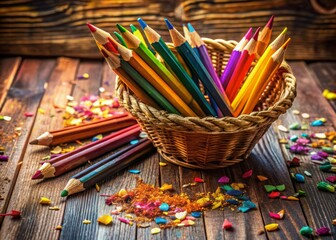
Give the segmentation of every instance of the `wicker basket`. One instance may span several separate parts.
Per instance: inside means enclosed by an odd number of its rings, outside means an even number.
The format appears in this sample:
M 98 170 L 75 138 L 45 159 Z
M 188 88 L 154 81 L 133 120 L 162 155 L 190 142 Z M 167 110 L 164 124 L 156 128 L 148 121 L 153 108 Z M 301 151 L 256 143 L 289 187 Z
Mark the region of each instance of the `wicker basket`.
M 172 163 L 185 167 L 196 169 L 215 169 L 229 166 L 240 162 L 247 158 L 255 145 L 275 120 L 291 106 L 296 94 L 296 80 L 292 73 L 288 64 L 284 62 L 279 69 L 259 100 L 257 110 L 248 115 L 244 114 L 236 118 L 230 117 L 217 118 L 213 117 L 200 118 L 196 117 L 184 117 L 174 114 L 169 114 L 163 110 L 158 110 L 139 101 L 135 95 L 120 81 L 118 81 L 117 90 L 121 104 L 135 117 L 143 129 L 149 136 L 154 145 L 163 158 Z M 206 44 L 218 74 L 222 72 L 236 43 L 235 41 L 215 40 L 204 38 L 203 39 Z

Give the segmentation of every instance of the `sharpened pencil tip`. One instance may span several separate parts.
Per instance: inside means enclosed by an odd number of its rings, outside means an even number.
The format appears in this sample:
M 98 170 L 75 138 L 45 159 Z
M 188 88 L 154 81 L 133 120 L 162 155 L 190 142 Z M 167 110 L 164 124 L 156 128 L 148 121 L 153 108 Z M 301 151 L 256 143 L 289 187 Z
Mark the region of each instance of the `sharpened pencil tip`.
M 255 32 L 253 36 L 253 38 L 256 42 L 258 39 L 259 32 L 260 30 L 260 26 Z
M 68 196 L 68 191 L 66 190 L 62 190 L 61 195 L 61 197 L 65 197 Z
M 110 40 L 109 42 L 108 42 L 103 45 L 106 49 L 107 50 L 110 52 L 114 53 L 115 54 L 119 54 L 119 53 L 115 47 L 111 42 Z
M 30 142 L 28 143 L 32 145 L 37 145 L 38 144 L 38 140 L 36 139 Z
M 250 27 L 245 36 L 245 38 L 248 40 L 250 40 L 252 36 L 253 32 L 253 29 L 251 28 Z
M 133 33 L 138 30 L 133 24 L 130 24 L 130 28 L 132 32 Z
M 89 23 L 87 23 L 87 25 L 89 29 L 92 33 L 96 31 L 97 29 L 95 26 Z
M 137 19 L 142 29 L 146 28 L 147 26 L 146 22 L 144 21 L 140 18 Z
M 287 27 L 285 27 L 283 31 L 282 30 L 281 35 L 285 35 L 287 32 Z
M 165 21 L 168 28 L 170 30 L 174 29 L 174 27 L 167 18 L 164 18 L 164 22 Z
M 121 33 L 124 33 L 128 30 L 122 26 L 123 25 L 118 24 L 116 25 L 118 29 Z
M 104 49 L 100 49 L 102 54 L 105 58 L 108 58 L 109 56 L 105 50 Z
M 191 32 L 195 32 L 195 30 L 191 23 L 188 23 L 187 26 L 188 26 L 188 30 Z
M 266 25 L 266 28 L 267 26 L 270 30 L 271 29 L 273 25 L 274 16 L 273 14 Z
M 288 38 L 285 43 L 281 46 L 281 48 L 286 49 L 287 48 L 289 43 L 291 39 L 292 38 Z
M 41 171 L 39 170 L 37 170 L 32 177 L 32 180 L 38 179 L 42 179 L 43 177 L 43 175 Z

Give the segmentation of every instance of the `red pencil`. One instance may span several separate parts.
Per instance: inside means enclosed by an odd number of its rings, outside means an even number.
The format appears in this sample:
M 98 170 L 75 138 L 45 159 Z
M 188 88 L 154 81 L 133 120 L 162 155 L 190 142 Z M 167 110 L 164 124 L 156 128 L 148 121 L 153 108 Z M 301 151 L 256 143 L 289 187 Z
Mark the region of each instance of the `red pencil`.
M 233 101 L 238 92 L 251 65 L 255 57 L 255 48 L 257 41 L 260 28 L 258 28 L 251 39 L 245 47 L 239 59 L 236 67 L 231 78 L 227 87 L 226 90 L 227 95 L 231 103 Z

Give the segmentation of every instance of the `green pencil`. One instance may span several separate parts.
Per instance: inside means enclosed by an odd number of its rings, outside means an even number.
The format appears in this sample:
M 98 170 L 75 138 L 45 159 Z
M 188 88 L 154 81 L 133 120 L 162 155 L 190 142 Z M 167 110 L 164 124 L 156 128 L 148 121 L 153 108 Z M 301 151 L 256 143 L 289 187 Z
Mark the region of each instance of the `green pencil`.
M 167 25 L 173 42 L 177 50 L 191 68 L 190 70 L 194 71 L 196 73 L 206 89 L 208 93 L 213 99 L 221 112 L 222 112 L 224 116 L 233 116 L 231 106 L 228 101 L 225 100 L 225 92 L 224 94 L 219 91 L 205 67 L 202 63 L 200 59 L 198 58 L 189 44 L 185 39 L 174 27 L 166 18 L 165 20 Z
M 150 44 L 147 43 L 149 42 L 147 42 L 145 37 L 137 27 L 132 24 L 130 24 L 130 28 L 133 34 L 140 39 L 143 44 L 147 46 L 149 50 L 153 53 L 154 56 L 156 53 Z
M 114 35 L 116 36 L 122 46 L 123 45 L 125 47 L 127 47 L 127 45 L 125 41 L 121 35 L 117 32 L 115 30 Z
M 161 36 L 144 22 L 141 18 L 137 18 L 146 35 L 148 40 L 153 47 L 160 55 L 163 59 L 170 67 L 179 79 L 186 87 L 187 89 L 192 95 L 204 112 L 208 115 L 216 116 L 215 112 L 207 101 L 204 96 L 200 90 L 191 78 L 184 69 L 178 60 L 163 40 Z

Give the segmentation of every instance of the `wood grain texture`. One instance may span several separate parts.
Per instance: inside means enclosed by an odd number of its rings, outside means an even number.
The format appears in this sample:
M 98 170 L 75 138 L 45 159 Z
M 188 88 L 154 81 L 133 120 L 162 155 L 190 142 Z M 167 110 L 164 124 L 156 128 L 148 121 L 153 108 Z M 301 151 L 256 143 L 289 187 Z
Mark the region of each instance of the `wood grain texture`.
M 322 96 L 321 91 L 307 65 L 301 62 L 291 62 L 290 64 L 297 79 L 298 84 L 297 97 L 294 102 L 292 109 L 296 109 L 303 113 L 309 113 L 311 117 L 307 120 L 303 119 L 300 115 L 295 115 L 290 111 L 287 112 L 286 116 L 281 116 L 275 125 L 281 124 L 288 126 L 295 122 L 301 123 L 305 122 L 309 123 L 315 119 L 322 117 L 328 119 L 324 127 L 311 127 L 306 131 L 292 131 L 288 134 L 284 134 L 276 129 L 278 137 L 281 138 L 295 134 L 300 136 L 301 132 L 309 133 L 318 132 L 335 131 L 335 113 L 326 99 Z M 294 157 L 298 157 L 301 161 L 301 167 L 291 168 L 290 172 L 303 174 L 304 171 L 308 171 L 312 174 L 312 178 L 306 177 L 306 183 L 298 183 L 293 181 L 294 187 L 297 192 L 300 189 L 306 192 L 307 196 L 300 199 L 301 205 L 307 220 L 307 224 L 314 229 L 316 229 L 322 226 L 326 226 L 333 230 L 331 220 L 335 218 L 336 212 L 336 206 L 335 197 L 333 193 L 319 191 L 316 186 L 321 181 L 325 181 L 326 177 L 330 176 L 335 174 L 323 172 L 319 170 L 319 165 L 312 163 L 309 155 L 301 155 L 293 154 L 283 147 L 283 152 L 285 159 L 290 160 Z M 335 231 L 331 236 L 325 237 L 325 239 L 336 239 Z
M 325 225 L 332 229 L 333 235 L 322 238 L 330 240 L 336 237 L 330 220 L 336 216 L 334 194 L 318 191 L 315 184 L 333 174 L 321 172 L 316 165 L 312 164 L 309 156 L 298 156 L 301 160 L 301 167 L 288 169 L 285 162 L 295 156 L 278 143 L 278 139 L 289 135 L 278 131 L 277 125 L 282 124 L 286 126 L 296 121 L 300 122 L 304 120 L 300 115 L 294 115 L 291 110 L 296 109 L 310 114 L 312 119 L 323 117 L 327 119 L 325 126 L 312 128 L 304 132 L 321 132 L 335 130 L 335 113 L 332 107 L 321 94 L 321 90 L 329 81 L 324 82 L 328 75 L 333 73 L 333 65 L 329 63 L 316 64 L 310 69 L 310 65 L 300 62 L 290 62 L 298 82 L 298 93 L 293 107 L 278 119 L 265 134 L 254 148 L 250 157 L 243 162 L 228 168 L 208 171 L 191 170 L 168 163 L 166 167 L 159 167 L 159 161 L 165 162 L 158 153 L 153 154 L 99 183 L 102 190 L 98 193 L 94 187 L 64 199 L 59 196 L 70 176 L 88 166 L 83 166 L 57 178 L 41 181 L 31 181 L 31 177 L 38 167 L 42 158 L 49 154 L 49 149 L 41 146 L 27 145 L 29 141 L 49 129 L 59 129 L 62 125 L 62 113 L 57 113 L 53 105 L 65 106 L 67 102 L 66 95 L 72 95 L 78 101 L 83 95 L 98 94 L 99 86 L 104 86 L 109 92 L 114 90 L 115 76 L 102 61 L 82 60 L 66 58 L 60 58 L 56 61 L 48 59 L 27 59 L 22 62 L 0 114 L 12 116 L 18 122 L 23 122 L 21 136 L 12 141 L 5 142 L 1 137 L 0 145 L 5 146 L 11 156 L 9 163 L 0 162 L 0 190 L 5 192 L 5 200 L 0 200 L 2 213 L 13 209 L 22 210 L 22 219 L 14 220 L 8 217 L 1 219 L 0 239 L 165 239 L 305 239 L 298 234 L 301 226 L 308 225 L 315 229 Z M 173 185 L 176 193 L 186 193 L 192 196 L 200 192 L 214 192 L 218 185 L 217 180 L 224 175 L 228 176 L 232 182 L 242 182 L 246 184 L 246 194 L 259 208 L 246 213 L 237 212 L 237 209 L 211 210 L 205 211 L 202 218 L 196 220 L 196 224 L 191 227 L 166 229 L 157 235 L 150 235 L 150 229 L 158 226 L 153 221 L 149 228 L 138 228 L 119 222 L 118 217 L 124 215 L 114 216 L 112 226 L 100 226 L 96 221 L 99 216 L 110 213 L 116 206 L 106 206 L 105 198 L 99 194 L 114 194 L 122 188 L 129 189 L 135 186 L 136 176 L 129 173 L 128 169 L 138 169 L 142 172 L 138 175 L 144 182 L 158 186 L 168 183 Z M 278 199 L 268 199 L 264 184 L 280 185 L 285 183 L 286 189 L 282 195 L 292 195 L 300 189 L 305 190 L 308 196 L 300 198 L 300 202 L 285 201 Z M 303 173 L 304 169 L 312 172 L 313 178 L 306 177 L 306 184 L 291 181 L 290 172 Z M 280 225 L 278 231 L 258 235 L 258 231 L 271 222 L 276 222 Z M 38 203 L 41 196 L 50 198 L 53 206 L 59 206 L 61 211 L 52 211 Z M 281 220 L 270 219 L 269 211 L 276 212 L 285 209 L 285 218 Z M 225 217 L 233 223 L 234 231 L 224 231 L 221 227 Z M 206 181 L 184 189 L 183 184 L 194 182 L 194 177 L 201 177 Z M 242 173 L 253 168 L 253 176 L 248 179 L 242 179 Z M 76 76 L 81 75 L 88 72 L 91 77 L 87 80 L 76 80 Z M 263 175 L 269 178 L 266 182 L 259 182 L 255 175 Z M 0 121 L 4 130 L 8 132 L 13 126 Z M 28 111 L 36 113 L 33 118 L 25 118 L 23 114 Z M 88 225 L 81 224 L 85 218 L 93 222 Z M 61 232 L 54 229 L 58 225 L 64 226 Z M 45 114 L 37 113 L 38 108 L 45 109 Z M 291 131 L 291 134 L 299 134 L 303 131 Z M 315 75 L 316 68 L 322 70 Z M 7 177 L 10 181 L 1 181 Z
M 16 181 L 18 174 L 25 171 L 21 171 L 22 165 L 31 164 L 26 153 L 26 147 L 28 143 L 28 139 L 32 130 L 39 103 L 44 95 L 45 89 L 45 83 L 47 82 L 55 64 L 55 60 L 47 59 L 42 60 L 34 59 L 28 59 L 23 61 L 6 99 L 2 109 L 1 114 L 12 117 L 12 121 L 1 121 L 0 123 L 3 134 L 0 140 L 0 145 L 5 148 L 5 154 L 10 156 L 8 162 L 1 162 L 0 173 L 0 179 L 1 195 L 5 197 L 0 202 L 0 211 L 4 212 L 8 209 L 16 209 L 23 212 L 23 217 L 28 217 L 24 215 L 26 207 L 31 207 L 26 205 L 26 195 L 21 192 L 21 199 L 20 194 L 14 193 L 17 197 L 14 201 L 10 197 L 13 191 L 16 192 L 18 189 L 14 187 L 17 183 L 22 186 L 28 186 L 26 182 L 30 178 L 20 178 Z M 20 225 L 19 221 L 13 222 L 6 218 L 3 222 L 1 228 L 6 230 L 0 232 L 0 239 L 15 239 L 15 233 L 10 230 L 17 229 Z M 13 137 L 15 127 L 21 127 L 20 136 Z M 30 112 L 34 113 L 34 117 L 25 117 L 23 113 Z M 21 185 L 23 181 L 25 184 Z M 28 189 L 25 193 L 29 192 Z M 32 230 L 31 228 L 26 231 Z
M 227 1 L 225 0 L 212 2 L 187 0 L 182 3 L 184 11 L 182 17 L 183 22 L 190 22 L 195 26 L 202 26 L 197 30 L 201 36 L 215 38 L 219 38 L 229 40 L 240 40 L 249 27 L 255 28 L 264 26 L 271 15 L 275 15 L 273 27 L 273 39 L 281 32 L 284 27 L 288 27 L 288 34 L 292 39 L 286 54 L 286 59 L 335 59 L 330 52 L 331 49 L 336 50 L 335 45 L 336 19 L 336 15 L 324 15 L 316 13 L 309 3 L 305 0 L 287 1 L 283 0 L 271 1 Z
M 312 75 L 317 84 L 321 90 L 327 89 L 330 91 L 336 92 L 336 63 L 332 62 L 327 62 L 321 63 L 317 62 L 308 65 L 309 69 L 312 71 Z M 329 100 L 330 105 L 333 107 L 334 111 L 336 111 L 336 101 L 334 100 Z
M 14 57 L 12 58 L 4 58 L 0 59 L 0 110 L 2 107 L 4 102 L 7 95 L 7 93 L 13 81 L 21 62 L 21 57 Z
M 20 55 L 51 56 L 63 56 L 97 58 L 102 58 L 86 26 L 87 21 L 111 33 L 116 30 L 115 26 L 116 22 L 128 27 L 131 23 L 137 25 L 136 19 L 141 16 L 150 26 L 161 34 L 164 40 L 171 41 L 162 18 L 166 17 L 181 30 L 181 24 L 191 22 L 202 37 L 217 38 L 239 41 L 249 27 L 263 27 L 271 15 L 275 15 L 274 30 L 274 37 L 281 32 L 284 27 L 288 26 L 288 35 L 293 38 L 287 53 L 287 59 L 324 59 L 335 60 L 334 54 L 336 47 L 335 43 L 336 23 L 336 14 L 321 14 L 316 12 L 308 0 L 302 0 L 288 1 L 284 0 L 268 1 L 259 0 L 249 1 L 236 0 L 232 1 L 222 0 L 218 1 L 186 0 L 137 1 L 133 0 L 123 1 L 108 1 L 104 0 L 93 1 L 2 1 L 0 13 L 0 50 L 3 54 Z M 329 0 L 327 5 L 330 9 L 335 7 L 335 3 Z

